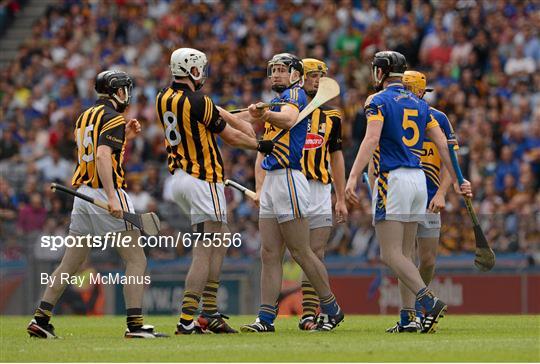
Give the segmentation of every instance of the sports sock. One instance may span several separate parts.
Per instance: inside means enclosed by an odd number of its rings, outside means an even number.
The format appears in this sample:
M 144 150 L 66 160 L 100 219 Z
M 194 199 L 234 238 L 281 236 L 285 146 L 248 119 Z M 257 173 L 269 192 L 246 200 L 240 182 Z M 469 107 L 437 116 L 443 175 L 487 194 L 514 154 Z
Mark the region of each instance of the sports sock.
M 424 314 L 423 309 L 421 304 L 417 299 L 415 303 L 416 318 L 420 320 L 420 323 L 424 318 Z
M 217 303 L 217 293 L 219 286 L 219 281 L 214 281 L 210 280 L 206 285 L 203 292 L 202 297 L 202 312 L 204 316 L 212 316 L 218 314 Z
M 404 308 L 400 310 L 400 324 L 401 326 L 405 326 L 412 322 L 414 322 L 416 316 L 415 309 L 410 309 Z
M 127 319 L 126 317 L 127 326 L 130 331 L 135 331 L 139 329 L 143 326 L 143 321 L 142 308 L 130 308 L 126 310 Z
M 195 313 L 198 308 L 200 299 L 200 295 L 192 291 L 185 291 L 182 303 L 180 321 L 184 325 L 189 325 L 193 320 Z
M 38 324 L 38 325 L 42 326 L 48 324 L 52 315 L 52 311 L 54 307 L 54 305 L 44 301 L 41 301 L 38 308 L 36 309 L 34 314 L 34 318 Z
M 417 292 L 416 299 L 420 304 L 426 311 L 426 312 L 430 311 L 433 307 L 435 303 L 434 296 L 433 292 L 431 291 L 426 287 Z
M 275 306 L 263 304 L 262 305 L 261 303 L 260 308 L 258 315 L 259 320 L 265 323 L 272 325 L 277 315 L 277 312 Z
M 321 311 L 326 314 L 332 316 L 334 316 L 339 312 L 340 308 L 338 304 L 334 295 L 330 293 L 330 295 L 321 298 L 320 301 L 321 307 Z
M 319 305 L 319 299 L 316 292 L 309 281 L 302 281 L 302 307 L 303 311 L 302 314 L 302 319 L 309 316 L 316 316 L 316 311 Z

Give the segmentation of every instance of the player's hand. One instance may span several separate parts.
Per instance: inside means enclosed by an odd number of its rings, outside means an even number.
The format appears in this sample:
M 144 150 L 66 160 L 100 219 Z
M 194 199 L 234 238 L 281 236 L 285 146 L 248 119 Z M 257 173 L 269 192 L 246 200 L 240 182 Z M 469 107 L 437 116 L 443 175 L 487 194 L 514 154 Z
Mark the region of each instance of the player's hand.
M 109 207 L 109 212 L 113 217 L 118 218 L 122 218 L 123 215 L 123 211 L 119 201 L 116 197 L 114 197 L 109 199 L 108 203 Z
M 259 140 L 258 142 L 257 151 L 258 151 L 266 155 L 270 154 L 273 151 L 275 143 L 271 140 Z
M 249 105 L 248 110 L 249 113 L 251 117 L 252 117 L 255 119 L 260 119 L 264 115 L 265 111 L 264 107 L 260 107 L 265 104 L 263 103 L 256 103 L 258 104 L 253 104 Z
M 462 195 L 465 197 L 472 198 L 473 196 L 471 183 L 467 180 L 463 180 L 465 181 L 461 184 L 461 186 L 456 183 L 454 183 L 454 188 L 457 193 Z
M 126 123 L 125 130 L 126 138 L 127 140 L 131 140 L 135 138 L 141 131 L 141 126 L 138 120 L 136 119 L 131 119 Z
M 337 200 L 335 206 L 336 222 L 339 223 L 344 223 L 347 221 L 348 215 L 348 211 L 347 209 L 345 200 L 344 199 L 342 200 Z
M 356 194 L 357 184 L 357 179 L 353 177 L 348 178 L 345 190 L 345 195 L 346 201 L 353 205 L 354 206 L 358 206 L 360 205 L 360 201 L 357 192 Z
M 260 207 L 260 191 L 257 191 L 254 200 L 253 198 L 254 203 L 258 206 L 256 207 Z
M 431 212 L 437 213 L 444 209 L 445 207 L 445 198 L 444 194 L 440 193 L 437 192 L 432 199 L 428 207 L 428 211 Z

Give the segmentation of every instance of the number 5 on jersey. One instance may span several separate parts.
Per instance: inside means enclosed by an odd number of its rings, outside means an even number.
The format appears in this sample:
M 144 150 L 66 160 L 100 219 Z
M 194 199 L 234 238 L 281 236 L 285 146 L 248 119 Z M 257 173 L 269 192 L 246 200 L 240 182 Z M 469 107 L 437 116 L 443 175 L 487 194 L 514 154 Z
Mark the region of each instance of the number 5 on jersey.
M 79 157 L 79 165 L 81 162 L 81 160 L 87 163 L 93 161 L 94 157 L 93 156 L 93 150 L 94 146 L 93 145 L 92 134 L 94 127 L 93 123 L 90 125 L 86 126 L 83 133 L 81 133 L 81 128 L 76 130 L 77 141 L 77 145 L 80 150 L 82 149 L 85 153 L 78 153 Z M 91 150 L 87 150 L 89 146 Z
M 415 121 L 409 118 L 412 117 L 418 117 L 418 109 L 404 109 L 403 119 L 402 126 L 404 130 L 412 129 L 413 133 L 411 138 L 402 137 L 403 142 L 406 146 L 411 147 L 417 144 L 419 139 L 419 135 L 420 135 L 418 127 Z

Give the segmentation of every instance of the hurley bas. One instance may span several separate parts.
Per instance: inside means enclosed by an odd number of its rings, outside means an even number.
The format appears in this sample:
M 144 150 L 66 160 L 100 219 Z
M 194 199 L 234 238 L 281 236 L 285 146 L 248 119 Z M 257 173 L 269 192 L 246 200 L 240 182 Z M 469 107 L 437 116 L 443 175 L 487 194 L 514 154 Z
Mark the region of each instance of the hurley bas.
M 94 285 L 98 284 L 107 285 L 113 285 L 120 284 L 124 285 L 139 284 L 144 284 L 148 285 L 152 282 L 150 276 L 126 276 L 119 273 L 109 273 L 105 274 L 92 272 L 88 275 L 70 275 L 67 273 L 61 273 L 60 277 L 56 277 L 45 273 L 41 273 L 41 284 L 51 287 L 55 284 L 57 279 L 59 279 L 59 284 L 70 284 L 78 286 L 80 288 L 86 284 Z

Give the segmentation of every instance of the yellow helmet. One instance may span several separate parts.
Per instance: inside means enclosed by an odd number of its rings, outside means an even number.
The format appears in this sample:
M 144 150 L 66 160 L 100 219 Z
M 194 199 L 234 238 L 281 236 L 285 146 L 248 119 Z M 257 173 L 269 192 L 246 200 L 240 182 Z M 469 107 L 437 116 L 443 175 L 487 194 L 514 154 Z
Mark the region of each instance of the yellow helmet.
M 306 58 L 302 60 L 302 61 L 304 68 L 304 76 L 311 72 L 314 72 L 321 71 L 325 76 L 328 70 L 327 65 L 322 61 L 312 58 Z
M 424 92 L 429 92 L 433 90 L 430 88 L 426 88 L 427 82 L 427 78 L 423 73 L 416 71 L 405 71 L 402 79 L 404 86 L 412 92 L 417 95 L 423 95 Z

